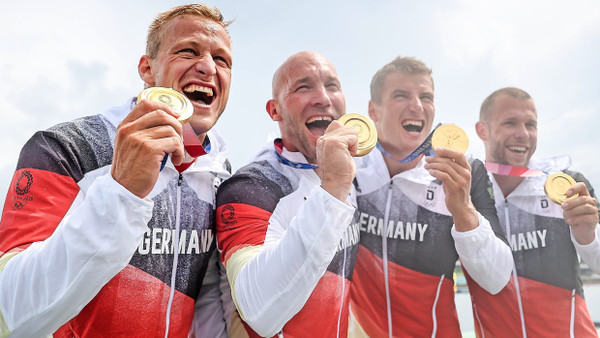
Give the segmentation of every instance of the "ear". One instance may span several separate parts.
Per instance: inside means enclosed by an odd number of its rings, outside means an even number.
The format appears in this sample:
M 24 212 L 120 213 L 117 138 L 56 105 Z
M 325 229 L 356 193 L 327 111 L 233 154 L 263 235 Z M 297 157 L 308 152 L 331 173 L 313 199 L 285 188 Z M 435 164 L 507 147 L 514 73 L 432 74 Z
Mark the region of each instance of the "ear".
M 487 124 L 484 123 L 486 122 L 478 121 L 475 126 L 476 128 L 477 135 L 479 136 L 481 140 L 486 141 L 488 140 L 489 134 L 489 130 Z
M 378 118 L 379 118 L 377 110 L 377 104 L 375 103 L 371 100 L 369 100 L 368 107 L 368 112 L 369 116 L 374 122 L 378 122 Z
M 155 86 L 155 82 L 154 75 L 152 67 L 152 59 L 147 55 L 143 55 L 140 59 L 138 66 L 138 73 L 141 79 L 150 87 Z
M 269 115 L 273 121 L 281 121 L 282 119 L 277 106 L 278 106 L 277 101 L 276 101 L 272 99 L 268 101 L 266 105 L 266 109 Z

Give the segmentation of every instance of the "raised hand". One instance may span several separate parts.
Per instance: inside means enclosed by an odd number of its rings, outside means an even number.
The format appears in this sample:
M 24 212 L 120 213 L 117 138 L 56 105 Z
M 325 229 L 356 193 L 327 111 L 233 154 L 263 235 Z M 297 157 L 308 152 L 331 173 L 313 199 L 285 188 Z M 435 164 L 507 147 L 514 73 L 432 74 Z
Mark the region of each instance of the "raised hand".
M 161 161 L 165 155 L 170 153 L 173 164 L 178 165 L 183 161 L 184 153 L 181 123 L 176 118 L 180 115 L 168 106 L 159 102 L 145 100 L 141 100 L 119 125 L 117 129 L 111 174 L 118 183 L 137 196 L 143 198 L 152 190 L 160 172 Z
M 318 138 L 316 146 L 317 164 L 319 167 L 316 171 L 321 179 L 321 186 L 332 195 L 341 200 L 345 201 L 350 191 L 352 183 L 356 173 L 356 166 L 352 155 L 356 154 L 358 147 L 358 134 L 355 128 L 344 126 L 337 121 L 333 121 L 328 127 L 324 135 Z
M 595 232 L 599 219 L 597 204 L 596 199 L 592 198 L 589 193 L 585 184 L 581 182 L 577 182 L 566 193 L 567 197 L 572 197 L 579 193 L 579 195 L 562 203 L 563 215 L 565 222 L 571 226 L 572 233 L 579 244 L 585 245 L 591 243 L 595 237 Z
M 465 231 L 475 229 L 478 225 L 478 219 L 477 212 L 471 201 L 470 195 L 471 181 L 471 168 L 464 154 L 455 150 L 444 148 L 436 148 L 436 156 L 426 157 L 425 169 L 429 170 L 430 174 L 441 181 L 445 195 L 445 202 L 447 207 L 454 219 L 455 226 L 458 231 Z

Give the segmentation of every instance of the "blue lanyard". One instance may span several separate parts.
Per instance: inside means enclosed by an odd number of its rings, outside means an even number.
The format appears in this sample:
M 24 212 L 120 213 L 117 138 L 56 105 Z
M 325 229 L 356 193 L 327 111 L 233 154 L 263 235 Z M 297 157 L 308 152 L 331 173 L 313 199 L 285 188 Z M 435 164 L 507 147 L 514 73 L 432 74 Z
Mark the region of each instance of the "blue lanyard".
M 318 166 L 313 164 L 305 163 L 294 162 L 286 158 L 282 155 L 283 149 L 283 144 L 282 139 L 278 138 L 274 140 L 274 145 L 279 162 L 285 165 L 298 169 L 314 169 L 318 168 Z
M 422 154 L 424 154 L 427 156 L 434 156 L 435 152 L 431 145 L 431 141 L 433 134 L 437 128 L 442 124 L 440 123 L 433 129 L 427 137 L 413 152 L 403 159 L 400 160 L 395 158 L 385 151 L 382 145 L 378 141 L 376 145 L 379 150 L 387 157 L 397 162 L 403 163 L 407 163 L 412 161 Z

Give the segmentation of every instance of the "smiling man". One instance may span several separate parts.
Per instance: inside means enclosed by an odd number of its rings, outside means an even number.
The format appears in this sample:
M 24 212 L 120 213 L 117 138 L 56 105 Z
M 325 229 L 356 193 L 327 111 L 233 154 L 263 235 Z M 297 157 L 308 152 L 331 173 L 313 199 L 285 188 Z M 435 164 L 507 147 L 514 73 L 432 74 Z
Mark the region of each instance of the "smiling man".
M 493 92 L 482 103 L 479 121 L 476 125 L 478 135 L 484 143 L 486 152 L 486 163 L 493 186 L 499 218 L 511 247 L 515 264 L 515 270 L 509 284 L 496 296 L 478 288 L 471 288 L 476 330 L 480 336 L 543 337 L 555 336 L 566 337 L 596 337 L 597 333 L 586 306 L 580 274 L 580 256 L 594 272 L 600 273 L 600 244 L 599 207 L 592 187 L 582 174 L 567 169 L 570 164 L 569 157 L 557 157 L 530 161 L 537 147 L 537 111 L 533 100 L 528 93 L 518 88 L 508 87 Z M 566 172 L 577 181 L 565 195 L 573 198 L 561 204 L 553 203 L 546 194 L 544 187 L 549 173 Z
M 227 272 L 233 298 L 245 328 L 230 334 L 235 337 L 254 336 L 272 336 L 279 333 L 286 337 L 347 337 L 349 293 L 354 261 L 359 238 L 352 189 L 356 165 L 351 155 L 357 151 L 358 139 L 356 130 L 351 127 L 344 127 L 336 120 L 345 113 L 345 100 L 335 68 L 326 58 L 314 52 L 301 52 L 291 56 L 276 71 L 273 81 L 273 98 L 267 102 L 267 111 L 272 119 L 279 124 L 282 138 L 269 143 L 250 164 L 242 168 L 219 188 L 217 199 L 217 240 Z
M 357 198 L 361 235 L 351 292 L 352 310 L 356 326 L 354 332 L 364 331 L 369 337 L 460 337 L 461 333 L 454 301 L 453 274 L 456 262 L 460 258 L 463 268 L 483 287 L 491 293 L 499 292 L 509 279 L 512 266 L 512 257 L 499 228 L 488 179 L 481 161 L 468 161 L 464 154 L 454 150 L 438 148 L 435 156 L 424 157 L 424 152 L 417 151 L 430 133 L 435 115 L 433 79 L 429 68 L 421 61 L 408 57 L 398 57 L 378 71 L 372 79 L 369 114 L 375 123 L 378 133 L 378 147 L 362 159 L 357 170 Z
M 223 139 L 212 128 L 224 110 L 228 99 L 232 64 L 231 41 L 226 29 L 227 25 L 218 9 L 196 4 L 179 6 L 159 15 L 149 28 L 146 54 L 140 58 L 138 72 L 146 87 L 169 87 L 187 96 L 193 104 L 193 114 L 189 123 L 182 126 L 177 118 L 180 114 L 161 102 L 131 99 L 123 105 L 100 114 L 61 124 L 35 134 L 23 148 L 3 211 L 0 232 L 0 336 L 29 337 L 89 337 L 187 337 L 194 319 L 194 331 L 198 336 L 220 337 L 225 335 L 214 235 L 214 204 L 217 184 L 230 175 Z M 166 154 L 171 154 L 171 161 L 161 170 L 162 161 Z

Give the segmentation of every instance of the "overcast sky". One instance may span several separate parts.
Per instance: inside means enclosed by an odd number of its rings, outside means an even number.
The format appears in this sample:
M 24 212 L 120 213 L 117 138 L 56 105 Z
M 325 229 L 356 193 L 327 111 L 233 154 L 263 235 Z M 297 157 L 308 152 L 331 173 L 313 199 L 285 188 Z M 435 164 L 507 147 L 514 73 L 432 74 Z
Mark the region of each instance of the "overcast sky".
M 483 145 L 476 135 L 474 126 L 482 100 L 493 91 L 503 86 L 515 86 L 527 90 L 536 101 L 539 117 L 538 157 L 569 153 L 573 160 L 572 169 L 582 171 L 595 186 L 600 186 L 600 157 L 597 150 L 600 142 L 600 6 L 597 0 L 576 0 L 553 5 L 541 0 L 528 1 L 506 0 L 494 3 L 479 1 L 325 1 L 228 1 L 207 2 L 219 7 L 227 18 L 236 20 L 229 28 L 233 40 L 234 68 L 229 104 L 217 127 L 227 140 L 234 170 L 246 163 L 270 134 L 278 134 L 277 125 L 269 119 L 264 107 L 271 93 L 270 85 L 273 72 L 289 55 L 302 50 L 313 50 L 325 55 L 337 68 L 346 95 L 348 112 L 367 114 L 369 81 L 376 70 L 399 55 L 414 56 L 426 62 L 433 70 L 436 93 L 436 122 L 455 123 L 467 131 L 470 139 L 469 153 L 483 159 Z M 156 14 L 182 2 L 178 1 L 12 1 L 4 4 L 0 13 L 0 83 L 1 121 L 0 146 L 4 153 L 0 166 L 0 202 L 4 201 L 20 149 L 33 132 L 79 116 L 97 113 L 137 95 L 142 88 L 136 67 L 144 48 L 147 27 Z

